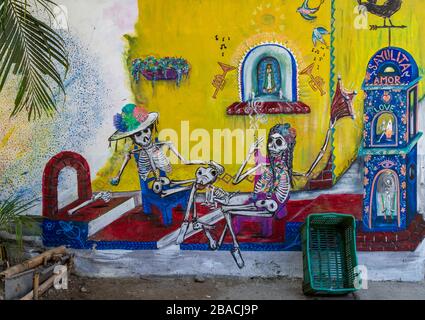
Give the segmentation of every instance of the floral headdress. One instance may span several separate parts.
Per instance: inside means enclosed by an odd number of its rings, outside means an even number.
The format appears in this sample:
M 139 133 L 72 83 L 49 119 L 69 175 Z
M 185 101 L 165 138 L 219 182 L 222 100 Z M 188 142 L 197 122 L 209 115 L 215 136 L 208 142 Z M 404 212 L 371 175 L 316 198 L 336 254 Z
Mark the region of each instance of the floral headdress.
M 117 131 L 109 138 L 109 141 L 114 141 L 129 137 L 140 131 L 144 130 L 153 124 L 157 122 L 158 118 L 158 113 L 154 112 L 149 113 L 146 109 L 141 106 L 138 106 L 134 104 L 127 104 L 122 108 L 122 112 L 114 116 L 113 121 L 115 127 Z

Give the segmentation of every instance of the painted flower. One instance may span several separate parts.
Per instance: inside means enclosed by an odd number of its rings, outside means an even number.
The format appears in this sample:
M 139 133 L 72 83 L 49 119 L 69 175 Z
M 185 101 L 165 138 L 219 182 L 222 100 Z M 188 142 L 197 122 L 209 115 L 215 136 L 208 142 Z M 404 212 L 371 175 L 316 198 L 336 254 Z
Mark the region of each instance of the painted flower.
M 406 165 L 402 165 L 401 170 L 401 174 L 404 176 L 406 176 Z
M 177 74 L 177 84 L 179 84 L 182 78 L 182 75 L 187 75 L 189 72 L 189 64 L 185 59 L 181 58 L 175 58 L 167 57 L 158 59 L 152 56 L 150 56 L 142 60 L 140 59 L 134 59 L 131 69 L 132 75 L 136 82 L 138 82 L 140 78 L 139 73 L 148 72 L 153 74 L 154 79 L 162 72 L 165 76 L 168 70 L 174 70 Z
M 369 170 L 366 166 L 364 169 L 365 176 L 366 175 L 370 174 L 369 173 Z
M 406 199 L 407 198 L 407 194 L 405 190 L 403 193 L 403 199 Z
M 132 104 L 128 104 L 124 106 L 122 110 L 123 114 L 124 113 L 130 114 L 133 113 L 134 109 L 135 109 L 136 105 Z
M 403 181 L 401 186 L 403 187 L 401 188 L 405 190 L 406 188 L 406 183 L 407 182 Z
M 364 159 L 366 161 L 364 162 L 369 162 L 371 159 L 371 155 L 366 155 Z
M 128 132 L 136 129 L 139 127 L 140 123 L 133 115 L 134 114 L 130 114 L 124 113 L 122 116 L 123 121 L 125 124 Z
M 405 114 L 402 116 L 402 120 L 403 124 L 405 124 L 406 126 L 407 122 L 407 116 Z
M 364 180 L 364 186 L 367 186 L 369 183 L 369 179 L 365 177 Z
M 138 106 L 134 108 L 133 114 L 135 118 L 136 118 L 139 123 L 143 122 L 147 119 L 148 115 L 148 113 L 142 106 Z
M 406 212 L 406 208 L 404 206 L 402 209 L 401 207 L 401 212 L 404 213 Z
M 364 122 L 368 122 L 369 121 L 369 117 L 366 113 L 364 116 Z
M 364 138 L 366 138 L 368 134 L 367 130 L 364 130 L 363 134 Z
M 45 225 L 46 229 L 50 231 L 54 229 L 54 224 L 52 222 L 49 222 L 45 223 Z

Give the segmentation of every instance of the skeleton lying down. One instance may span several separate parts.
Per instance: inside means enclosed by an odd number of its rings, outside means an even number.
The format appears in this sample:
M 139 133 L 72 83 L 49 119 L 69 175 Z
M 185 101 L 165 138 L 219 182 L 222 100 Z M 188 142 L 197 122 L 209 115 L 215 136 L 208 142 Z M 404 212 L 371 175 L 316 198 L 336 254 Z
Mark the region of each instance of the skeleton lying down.
M 161 179 L 155 182 L 153 189 L 156 193 L 161 194 L 162 197 L 166 197 L 177 192 L 184 190 L 191 190 L 189 200 L 187 205 L 183 222 L 175 244 L 180 244 L 184 242 L 187 231 L 191 222 L 194 230 L 202 230 L 208 239 L 210 248 L 215 251 L 220 248 L 228 231 L 229 231 L 233 242 L 231 253 L 239 268 L 243 268 L 245 264 L 241 254 L 238 241 L 232 225 L 232 215 L 256 217 L 264 217 L 269 218 L 273 217 L 278 208 L 276 201 L 269 199 L 260 200 L 252 203 L 237 205 L 229 205 L 230 200 L 234 195 L 214 186 L 219 176 L 224 173 L 224 167 L 210 160 L 208 166 L 198 168 L 194 179 L 182 181 L 172 181 L 166 178 Z M 199 221 L 195 203 L 195 200 L 201 191 L 206 191 L 206 200 L 204 204 L 213 207 L 220 209 L 225 219 L 226 224 L 218 240 L 214 239 L 210 231 L 216 227 L 215 225 L 209 225 Z M 174 188 L 163 191 L 163 185 L 168 185 Z

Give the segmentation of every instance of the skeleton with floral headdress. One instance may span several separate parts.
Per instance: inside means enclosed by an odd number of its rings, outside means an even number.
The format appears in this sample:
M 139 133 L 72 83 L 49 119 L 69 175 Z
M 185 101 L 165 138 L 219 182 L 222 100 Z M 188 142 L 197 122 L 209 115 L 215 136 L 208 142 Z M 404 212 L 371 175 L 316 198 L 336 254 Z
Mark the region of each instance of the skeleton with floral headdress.
M 289 199 L 290 190 L 293 185 L 292 179 L 293 169 L 293 154 L 296 141 L 296 131 L 288 124 L 277 124 L 269 132 L 267 147 L 267 156 L 264 162 L 258 163 L 255 167 L 243 172 L 251 157 L 255 154 L 258 161 L 259 146 L 262 142 L 261 139 L 255 142 L 250 149 L 248 155 L 234 179 L 233 183 L 238 184 L 252 174 L 256 174 L 254 190 L 251 201 L 255 201 L 267 199 L 275 200 L 278 205 L 278 209 L 275 216 L 280 219 L 287 215 L 286 203 Z M 272 230 L 266 230 L 262 233 L 270 234 Z
M 161 180 L 159 170 L 167 173 L 171 172 L 172 168 L 169 160 L 166 156 L 162 147 L 166 147 L 170 150 L 185 164 L 203 164 L 206 162 L 200 161 L 186 161 L 180 154 L 171 142 L 155 142 L 153 138 L 157 127 L 159 114 L 155 112 L 148 113 L 143 107 L 132 104 L 128 104 L 122 108 L 122 113 L 114 115 L 114 125 L 117 131 L 109 138 L 109 141 L 116 141 L 127 138 L 131 138 L 136 148 L 126 153 L 124 161 L 118 174 L 111 181 L 111 185 L 118 185 L 120 181 L 123 172 L 132 156 L 138 153 L 138 172 L 141 179 L 145 181 L 151 173 L 156 177 L 157 181 Z

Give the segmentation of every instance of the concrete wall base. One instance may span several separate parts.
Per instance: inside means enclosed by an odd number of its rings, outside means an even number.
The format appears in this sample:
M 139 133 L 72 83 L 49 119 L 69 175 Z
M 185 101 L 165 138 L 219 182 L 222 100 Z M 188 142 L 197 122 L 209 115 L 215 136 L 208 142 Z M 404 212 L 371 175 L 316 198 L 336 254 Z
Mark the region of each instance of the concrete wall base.
M 92 277 L 127 277 L 150 276 L 190 276 L 194 275 L 211 276 L 265 277 L 276 277 L 283 276 L 291 278 L 302 278 L 303 274 L 302 257 L 302 252 L 242 252 L 246 265 L 242 270 L 237 267 L 230 253 L 226 251 L 213 252 L 203 251 L 181 251 L 177 245 L 158 251 L 134 251 L 112 250 L 107 251 L 87 250 L 72 250 L 75 255 L 75 266 L 77 275 Z M 367 266 L 368 281 L 398 281 L 415 282 L 424 280 L 425 264 L 425 240 L 415 252 L 358 252 L 359 265 Z

